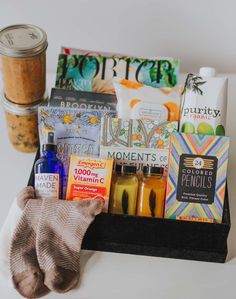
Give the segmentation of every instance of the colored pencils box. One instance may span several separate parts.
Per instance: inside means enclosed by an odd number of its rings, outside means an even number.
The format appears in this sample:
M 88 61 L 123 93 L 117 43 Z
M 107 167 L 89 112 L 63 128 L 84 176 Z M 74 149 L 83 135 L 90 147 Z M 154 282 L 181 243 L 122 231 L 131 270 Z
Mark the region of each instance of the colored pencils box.
M 165 211 L 165 218 L 184 220 L 222 223 L 222 218 L 224 201 L 226 184 L 226 176 L 228 160 L 229 141 L 229 137 L 192 134 L 187 134 L 174 132 L 171 137 L 170 145 L 169 164 L 169 168 L 167 182 L 167 189 Z

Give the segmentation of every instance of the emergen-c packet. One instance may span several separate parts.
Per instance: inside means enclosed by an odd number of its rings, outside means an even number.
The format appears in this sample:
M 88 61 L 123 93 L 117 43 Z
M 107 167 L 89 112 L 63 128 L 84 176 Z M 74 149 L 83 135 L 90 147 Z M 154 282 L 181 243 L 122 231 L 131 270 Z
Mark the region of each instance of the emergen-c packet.
M 108 212 L 108 207 L 111 181 L 113 161 L 112 159 L 105 159 L 101 158 L 72 155 L 70 159 L 69 176 L 68 180 L 67 193 L 66 200 L 73 200 L 96 199 L 101 200 L 101 197 L 105 202 L 102 212 Z

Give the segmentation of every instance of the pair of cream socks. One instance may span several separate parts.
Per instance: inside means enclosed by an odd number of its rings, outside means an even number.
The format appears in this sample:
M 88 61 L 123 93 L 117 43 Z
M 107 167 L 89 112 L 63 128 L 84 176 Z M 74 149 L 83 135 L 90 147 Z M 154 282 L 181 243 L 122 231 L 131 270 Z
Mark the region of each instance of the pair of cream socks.
M 86 230 L 97 214 L 101 212 L 104 202 L 101 200 L 96 199 L 77 201 L 68 201 L 49 199 L 35 199 L 34 187 L 26 187 L 20 193 L 17 198 L 18 204 L 23 211 L 22 215 L 17 225 L 12 238 L 10 250 L 10 269 L 14 286 L 21 295 L 27 298 L 38 298 L 47 294 L 50 290 L 61 293 L 67 292 L 78 284 L 79 280 L 79 265 L 81 245 Z

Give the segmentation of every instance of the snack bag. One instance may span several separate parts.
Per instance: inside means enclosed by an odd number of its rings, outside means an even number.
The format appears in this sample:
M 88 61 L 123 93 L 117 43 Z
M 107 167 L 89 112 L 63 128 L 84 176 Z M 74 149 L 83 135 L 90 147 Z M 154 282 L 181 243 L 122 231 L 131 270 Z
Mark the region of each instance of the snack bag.
M 158 122 L 171 121 L 179 121 L 181 85 L 179 85 L 173 88 L 169 88 L 165 87 L 161 88 L 154 88 L 140 83 L 118 78 L 114 78 L 113 82 L 115 89 L 117 97 L 117 108 L 118 118 L 133 119 L 152 119 L 160 121 Z
M 110 116 L 114 116 L 116 112 L 110 111 L 87 109 L 59 108 L 61 107 L 40 107 L 38 114 L 38 121 L 40 144 L 44 144 L 46 141 L 46 136 L 48 131 L 55 131 L 56 137 L 56 141 L 58 152 L 58 157 L 63 163 L 64 168 L 63 189 L 63 198 L 65 198 L 67 184 L 69 163 L 69 159 L 72 154 L 89 155 L 99 156 L 100 144 L 99 138 L 101 125 L 101 118 L 105 115 Z
M 216 77 L 216 70 L 212 68 L 204 68 L 206 67 L 200 69 L 199 75 L 188 74 L 182 98 L 180 126 L 180 131 L 186 133 L 194 133 L 210 135 L 225 135 L 227 104 L 227 88 L 228 82 L 227 78 L 220 77 Z

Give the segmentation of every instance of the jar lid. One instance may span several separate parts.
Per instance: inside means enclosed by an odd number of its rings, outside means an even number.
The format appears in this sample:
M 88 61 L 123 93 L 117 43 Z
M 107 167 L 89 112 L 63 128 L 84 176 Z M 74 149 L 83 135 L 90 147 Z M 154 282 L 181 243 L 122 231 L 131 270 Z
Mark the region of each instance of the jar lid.
M 48 45 L 47 40 L 47 36 L 44 30 L 38 27 L 33 25 L 23 24 L 19 24 L 15 25 L 11 25 L 0 30 L 0 53 L 7 56 L 14 57 L 28 57 L 36 55 L 40 53 L 46 49 Z
M 125 173 L 130 173 L 135 174 L 137 170 L 137 167 L 135 166 L 127 165 L 123 165 L 122 168 L 122 172 Z
M 122 170 L 122 165 L 118 164 L 116 164 L 115 169 L 116 172 L 120 173 Z
M 45 92 L 45 94 L 42 100 L 36 102 L 36 103 L 28 105 L 26 105 L 20 104 L 22 105 L 16 104 L 8 100 L 5 95 L 3 91 L 1 94 L 1 96 L 2 104 L 5 111 L 11 113 L 15 115 L 19 115 L 23 116 L 37 113 L 38 109 L 38 107 L 44 104 L 47 100 L 47 92 Z
M 164 172 L 164 168 L 160 167 L 150 166 L 144 166 L 143 169 L 143 173 L 146 174 L 151 174 L 149 175 L 154 174 L 161 174 L 161 176 Z

